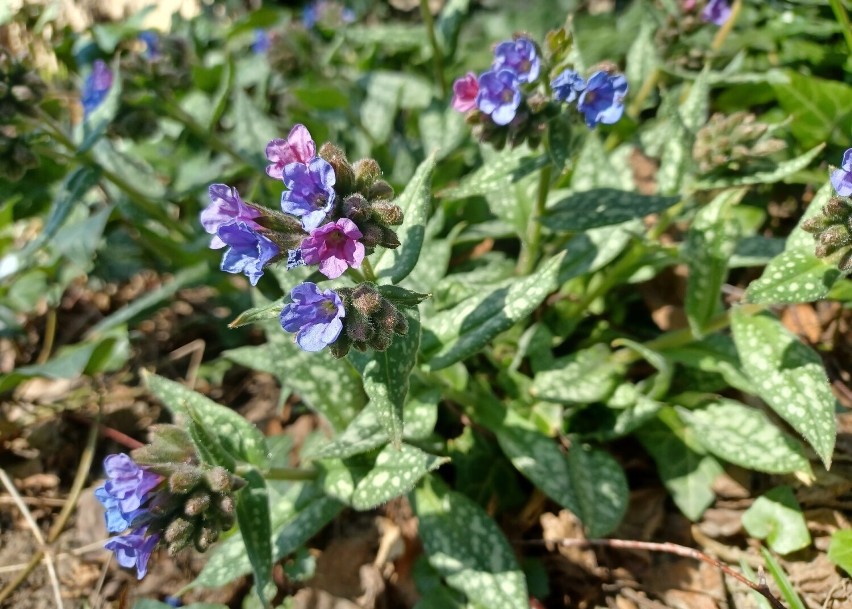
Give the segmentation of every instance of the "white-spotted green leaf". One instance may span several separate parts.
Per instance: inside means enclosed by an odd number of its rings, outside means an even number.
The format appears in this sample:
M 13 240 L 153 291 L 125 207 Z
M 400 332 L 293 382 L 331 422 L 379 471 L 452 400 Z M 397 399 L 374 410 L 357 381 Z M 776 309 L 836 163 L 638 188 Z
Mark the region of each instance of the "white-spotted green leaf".
M 760 278 L 750 283 L 746 291 L 745 298 L 746 302 L 761 304 L 781 304 L 811 302 L 824 298 L 842 274 L 835 265 L 816 257 L 812 251 L 800 250 L 786 250 L 769 262 Z
M 618 225 L 603 227 L 588 230 L 574 235 L 570 240 L 566 248 L 567 252 L 560 269 L 558 281 L 561 284 L 575 277 L 598 270 L 611 262 L 621 254 L 627 246 L 633 236 L 640 233 L 642 228 L 641 221 L 635 220 Z
M 562 403 L 590 403 L 605 400 L 617 386 L 619 369 L 609 361 L 610 351 L 604 344 L 599 343 L 594 346 L 554 360 L 549 369 L 540 371 L 536 374 L 531 387 L 531 394 L 538 399 Z
M 381 249 L 373 258 L 374 269 L 379 278 L 389 277 L 394 284 L 408 276 L 418 261 L 424 238 L 431 205 L 431 180 L 437 157 L 433 151 L 420 165 L 402 193 L 394 201 L 404 211 L 404 221 L 396 230 L 401 245 L 396 249 Z
M 549 497 L 575 514 L 587 529 L 590 537 L 599 537 L 608 534 L 618 526 L 626 510 L 629 491 L 624 473 L 619 464 L 607 453 L 577 443 L 572 445 L 567 454 L 563 453 L 555 441 L 542 434 L 531 425 L 510 411 L 502 426 L 494 430 L 500 445 L 515 467 Z
M 321 493 L 317 485 L 293 484 L 282 496 L 272 496 L 270 517 L 272 530 L 270 538 L 273 548 L 273 562 L 277 562 L 292 553 L 331 521 L 343 508 L 343 504 Z M 243 540 L 241 532 L 237 531 L 212 549 L 201 573 L 184 590 L 195 587 L 221 587 L 251 572 L 252 568 L 246 553 L 246 545 Z
M 493 338 L 530 314 L 556 286 L 556 279 L 564 253 L 547 260 L 533 275 L 512 282 L 480 297 L 470 299 L 450 310 L 438 314 L 430 319 L 427 328 L 443 345 L 429 360 L 428 365 L 432 371 L 444 368 L 477 352 Z
M 506 539 L 492 518 L 481 508 L 465 496 L 447 489 L 430 475 L 413 494 L 415 512 L 418 518 L 420 535 L 430 564 L 442 576 L 449 586 L 466 594 L 469 600 L 477 606 L 490 609 L 529 609 L 529 599 L 525 578 Z
M 257 594 L 265 607 L 269 607 L 264 591 L 272 577 L 272 552 L 269 496 L 263 476 L 254 469 L 242 475 L 248 484 L 237 493 L 236 514 L 247 556 L 252 568 Z
M 687 234 L 682 253 L 689 269 L 685 306 L 685 311 L 693 333 L 698 339 L 703 336 L 706 325 L 721 309 L 721 288 L 727 276 L 729 260 L 735 248 L 738 236 L 738 224 L 732 221 L 732 207 L 742 199 L 746 191 L 742 189 L 725 191 L 716 196 L 710 203 L 699 210 Z
M 465 177 L 458 186 L 444 190 L 438 193 L 440 198 L 458 199 L 486 194 L 504 189 L 510 184 L 534 172 L 549 162 L 547 156 L 534 153 L 526 146 L 521 146 L 516 148 L 508 148 L 499 152 L 493 152 L 484 147 L 483 155 L 486 160 L 482 167 Z
M 711 505 L 715 498 L 712 486 L 715 480 L 723 471 L 721 465 L 690 437 L 688 432 L 671 409 L 665 408 L 658 415 L 656 419 L 643 426 L 636 432 L 636 436 L 655 461 L 659 475 L 675 503 L 684 515 L 691 520 L 696 521 L 700 518 L 706 508 Z
M 710 82 L 710 69 L 708 64 L 691 84 L 687 84 L 688 89 L 688 93 L 685 99 L 678 109 L 678 113 L 681 121 L 684 126 L 689 132 L 694 133 L 707 123 L 709 108 Z
M 469 135 L 469 129 L 464 120 L 464 115 L 446 104 L 435 100 L 427 109 L 420 113 L 418 120 L 419 131 L 424 151 L 436 152 L 436 157 L 439 161 L 449 155 L 465 141 Z
M 721 399 L 696 410 L 681 410 L 680 415 L 694 432 L 694 435 L 705 448 L 719 458 L 745 468 L 770 473 L 811 472 L 810 464 L 803 453 L 801 444 L 777 427 L 763 412 L 728 399 Z
M 450 460 L 446 458 L 429 454 L 413 446 L 404 443 L 398 448 L 388 444 L 378 455 L 373 469 L 358 482 L 352 497 L 352 504 L 355 509 L 368 510 L 410 491 L 424 475 Z
M 813 349 L 805 345 L 782 325 L 778 319 L 768 314 L 751 315 L 736 307 L 732 312 L 732 327 L 734 339 L 745 371 L 753 382 L 757 394 L 778 414 L 808 441 L 820 457 L 826 467 L 830 467 L 836 435 L 835 399 L 829 385 L 821 358 Z
M 392 345 L 385 351 L 366 354 L 350 350 L 349 359 L 362 376 L 364 390 L 374 406 L 377 417 L 392 443 L 398 446 L 403 438 L 403 408 L 409 387 L 409 376 L 415 364 L 420 344 L 421 328 L 417 309 L 401 309 L 408 321 L 409 329 L 406 336 L 394 335 Z
M 187 406 L 191 406 L 201 425 L 213 433 L 221 447 L 232 455 L 262 469 L 268 467 L 265 441 L 261 432 L 252 424 L 237 413 L 174 381 L 143 371 L 143 379 L 148 389 L 163 402 L 173 415 L 190 416 Z
M 657 44 L 654 39 L 657 29 L 657 25 L 648 13 L 644 13 L 638 33 L 627 53 L 625 75 L 632 90 L 639 91 L 646 82 L 660 65 L 660 61 L 657 50 Z
M 811 537 L 804 516 L 792 490 L 789 486 L 780 486 L 772 489 L 757 499 L 742 515 L 742 524 L 750 536 L 760 539 L 766 539 L 771 549 L 783 555 L 808 547 L 811 543 Z
M 791 232 L 786 241 L 786 250 L 808 250 L 813 251 L 815 246 L 813 235 L 802 228 L 803 223 L 808 220 L 821 214 L 825 204 L 829 202 L 834 193 L 833 187 L 830 182 L 826 182 L 815 195 L 811 202 L 802 214 L 795 228 Z
M 599 227 L 616 225 L 635 219 L 639 219 L 653 213 L 658 213 L 670 207 L 678 201 L 678 197 L 669 197 L 646 195 L 607 188 L 598 188 L 591 190 L 572 194 L 548 208 L 544 223 L 550 229 L 556 231 L 581 231 Z
M 753 393 L 754 389 L 751 380 L 744 374 L 738 352 L 732 338 L 728 335 L 716 333 L 684 346 L 664 350 L 665 356 L 678 363 L 702 371 L 720 374 L 729 385 L 747 393 Z
M 633 188 L 632 172 L 629 167 L 616 167 L 608 156 L 598 133 L 593 131 L 588 133 L 573 168 L 571 179 L 571 190 L 575 192 L 581 192 L 604 187 L 622 190 L 628 190 Z
M 779 182 L 797 172 L 807 168 L 822 151 L 824 144 L 820 144 L 803 154 L 787 161 L 782 162 L 772 169 L 748 174 L 737 174 L 730 176 L 701 180 L 692 187 L 697 190 L 712 190 L 724 188 L 745 186 L 757 184 L 770 184 Z
M 187 428 L 191 441 L 197 450 L 202 462 L 213 465 L 221 466 L 232 472 L 236 470 L 236 458 L 223 447 L 216 436 L 211 433 L 190 405 L 186 403 L 185 407 L 190 417 Z

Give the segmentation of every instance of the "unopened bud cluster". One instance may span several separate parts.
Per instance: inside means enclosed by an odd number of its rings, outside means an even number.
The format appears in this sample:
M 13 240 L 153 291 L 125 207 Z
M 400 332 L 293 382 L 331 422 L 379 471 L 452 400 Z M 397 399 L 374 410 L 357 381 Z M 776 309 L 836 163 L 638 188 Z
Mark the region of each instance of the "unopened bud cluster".
M 363 352 L 369 347 L 377 351 L 384 351 L 391 345 L 395 334 L 402 336 L 407 335 L 409 328 L 405 315 L 392 303 L 381 295 L 373 284 L 363 283 L 354 288 L 342 288 L 337 291 L 344 305 L 343 331 L 336 341 L 330 345 L 331 354 L 338 358 L 345 356 L 352 347 Z
M 719 172 L 740 172 L 751 169 L 757 169 L 764 158 L 784 149 L 786 145 L 784 141 L 771 136 L 771 126 L 757 121 L 755 115 L 747 112 L 736 112 L 729 115 L 717 113 L 710 118 L 707 124 L 698 131 L 692 153 L 693 159 L 697 162 L 699 171 L 704 174 Z
M 815 255 L 820 258 L 836 258 L 839 269 L 844 272 L 852 270 L 852 215 L 852 205 L 847 198 L 833 197 L 823 208 L 820 215 L 815 216 L 802 223 L 802 229 L 812 234 L 816 243 Z

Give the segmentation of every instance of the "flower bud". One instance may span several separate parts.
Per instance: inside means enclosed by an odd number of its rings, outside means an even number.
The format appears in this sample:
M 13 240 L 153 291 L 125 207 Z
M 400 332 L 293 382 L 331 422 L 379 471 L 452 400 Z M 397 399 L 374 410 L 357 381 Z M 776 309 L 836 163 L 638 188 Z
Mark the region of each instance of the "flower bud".
M 360 241 L 363 243 L 366 248 L 373 248 L 382 242 L 384 233 L 384 227 L 371 223 L 360 226 L 359 227 L 362 233 L 362 237 Z
M 368 343 L 370 347 L 377 351 L 385 351 L 390 347 L 393 341 L 393 337 L 392 333 L 381 331 L 377 331 Z
M 205 478 L 209 489 L 215 492 L 226 492 L 232 489 L 232 476 L 226 469 L 220 466 L 216 466 L 205 472 Z
M 353 308 L 348 311 L 345 320 L 345 327 L 347 336 L 354 342 L 366 342 L 373 335 L 374 330 L 371 326 L 369 318 L 365 316 L 356 309 Z
M 820 215 L 821 216 L 815 216 L 801 223 L 801 228 L 805 231 L 812 234 L 820 233 L 830 226 L 832 225 L 832 220 L 824 216 Z
M 821 258 L 833 254 L 841 248 L 852 244 L 852 236 L 847 228 L 842 225 L 832 225 L 824 231 L 818 236 L 818 244 L 816 248 L 816 255 Z
M 372 217 L 377 221 L 384 225 L 397 226 L 403 224 L 404 216 L 402 209 L 398 205 L 388 202 L 376 202 L 372 204 Z
M 350 219 L 357 224 L 363 223 L 369 219 L 370 215 L 370 203 L 361 195 L 356 193 L 349 196 L 343 201 L 342 210 L 342 215 Z
M 334 188 L 337 193 L 343 196 L 350 194 L 355 190 L 355 177 L 352 165 L 349 163 L 343 150 L 334 144 L 328 143 L 324 143 L 319 151 L 318 156 L 324 159 L 333 167 L 335 174 L 335 184 Z
M 169 488 L 173 494 L 188 494 L 202 482 L 203 475 L 197 467 L 189 465 L 181 464 L 175 470 L 169 477 Z
M 396 233 L 394 230 L 386 227 L 382 227 L 382 238 L 379 244 L 386 248 L 390 249 L 394 249 L 400 246 L 400 242 Z
M 377 180 L 367 189 L 366 194 L 367 198 L 372 201 L 379 200 L 391 200 L 394 196 L 394 190 L 385 180 Z
M 342 333 L 335 342 L 328 346 L 331 354 L 334 358 L 339 359 L 347 355 L 352 345 L 351 341 L 345 333 Z
M 843 255 L 838 263 L 838 267 L 840 271 L 845 273 L 851 271 L 852 271 L 852 249 Z
M 176 517 L 167 527 L 164 532 L 164 539 L 169 545 L 183 543 L 184 547 L 189 540 L 195 528 L 193 522 L 182 517 Z
M 230 495 L 225 495 L 218 499 L 217 507 L 220 514 L 224 516 L 231 517 L 235 516 L 235 503 L 234 498 Z
M 209 507 L 211 502 L 209 493 L 202 490 L 194 492 L 192 496 L 184 503 L 184 512 L 187 516 L 194 517 L 203 514 Z
M 212 544 L 216 542 L 219 536 L 219 531 L 215 528 L 204 525 L 196 533 L 194 541 L 195 543 L 195 548 L 200 552 L 205 552 Z
M 356 162 L 353 168 L 355 184 L 355 190 L 366 194 L 370 188 L 381 176 L 382 172 L 378 162 L 370 158 L 362 159 Z
M 833 196 L 823 208 L 822 212 L 825 217 L 836 222 L 847 220 L 850 216 L 852 209 L 846 200 Z
M 368 316 L 376 312 L 380 309 L 382 302 L 382 297 L 373 287 L 368 284 L 361 284 L 354 289 L 351 296 L 353 305 L 361 314 Z

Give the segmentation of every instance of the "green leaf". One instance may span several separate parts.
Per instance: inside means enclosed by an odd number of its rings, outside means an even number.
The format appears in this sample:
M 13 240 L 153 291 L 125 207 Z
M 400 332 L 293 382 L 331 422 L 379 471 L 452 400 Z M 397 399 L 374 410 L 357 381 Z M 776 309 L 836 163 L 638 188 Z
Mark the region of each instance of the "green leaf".
M 232 321 L 228 325 L 229 328 L 233 329 L 254 323 L 265 321 L 272 319 L 279 319 L 283 306 L 282 301 L 278 300 L 273 302 L 246 310 L 241 313 Z
M 496 524 L 481 508 L 465 496 L 449 490 L 430 475 L 413 494 L 413 503 L 419 523 L 419 531 L 430 565 L 441 574 L 449 586 L 466 594 L 469 600 L 478 606 L 490 609 L 528 609 L 529 601 L 525 578 L 515 559 L 514 552 Z
M 217 437 L 209 432 L 200 417 L 192 406 L 185 404 L 184 406 L 190 417 L 188 428 L 190 439 L 197 450 L 202 462 L 221 466 L 233 473 L 236 469 L 236 458 L 222 446 Z
M 594 228 L 619 224 L 630 220 L 642 218 L 650 214 L 662 212 L 678 201 L 678 197 L 670 197 L 643 195 L 637 193 L 606 188 L 599 188 L 572 194 L 558 202 L 548 209 L 544 221 L 545 226 L 554 231 L 581 231 Z
M 253 570 L 257 594 L 265 607 L 270 607 L 264 592 L 266 587 L 272 580 L 272 552 L 270 511 L 268 491 L 263 476 L 254 469 L 242 475 L 248 484 L 237 493 L 236 513 L 246 553 Z
M 750 283 L 745 293 L 745 301 L 758 304 L 780 304 L 813 302 L 824 298 L 842 274 L 835 265 L 816 257 L 812 251 L 796 250 L 786 250 L 770 261 L 760 278 Z
M 770 82 L 777 100 L 783 110 L 791 116 L 788 128 L 797 139 L 805 146 L 813 146 L 826 141 L 845 147 L 848 142 L 848 135 L 852 130 L 852 86 L 835 80 L 827 80 L 789 70 L 784 73 L 788 82 Z
M 267 113 L 241 88 L 232 89 L 233 96 L 231 113 L 234 127 L 229 134 L 235 148 L 243 158 L 250 160 L 252 165 L 256 167 L 263 167 L 266 163 L 263 152 L 272 134 L 278 133 L 278 128 L 268 117 Z M 235 77 L 240 78 L 238 69 Z
M 806 609 L 806 606 L 796 592 L 793 586 L 785 574 L 782 568 L 774 557 L 764 546 L 760 548 L 767 569 L 775 581 L 780 591 L 782 596 L 791 609 Z
M 746 193 L 744 189 L 723 191 L 697 213 L 687 235 L 682 254 L 689 268 L 685 308 L 690 327 L 697 338 L 701 338 L 708 323 L 721 309 L 721 288 L 727 276 L 728 262 L 734 251 L 737 241 L 738 225 L 732 221 L 732 207 L 738 203 Z
M 452 309 L 433 316 L 425 327 L 442 343 L 442 347 L 428 360 L 428 366 L 432 371 L 444 368 L 477 352 L 493 338 L 530 314 L 556 286 L 557 273 L 565 253 L 563 253 L 548 260 L 534 274 L 519 280 L 514 280 L 493 291 L 471 299 Z
M 731 337 L 725 334 L 712 334 L 700 341 L 696 341 L 688 345 L 664 350 L 665 356 L 678 363 L 702 371 L 720 374 L 729 385 L 747 393 L 753 393 L 753 385 L 749 378 L 742 372 L 742 365 L 735 345 Z
M 377 456 L 373 469 L 359 481 L 352 496 L 352 504 L 355 509 L 368 510 L 410 491 L 423 476 L 439 467 L 450 459 L 429 454 L 413 446 L 404 443 L 398 448 L 388 444 Z
M 663 409 L 655 420 L 645 425 L 637 431 L 636 436 L 651 455 L 657 465 L 658 473 L 677 506 L 689 520 L 697 521 L 708 506 L 716 499 L 711 485 L 724 470 L 713 457 L 702 453 L 703 449 L 690 439 L 682 425 L 670 409 Z
M 483 153 L 487 160 L 482 167 L 465 177 L 458 186 L 441 191 L 436 195 L 442 198 L 453 199 L 459 199 L 486 194 L 506 189 L 513 183 L 534 172 L 547 164 L 548 159 L 545 155 L 535 154 L 524 145 L 513 149 L 508 148 L 498 153 L 493 153 L 484 148 Z
M 403 437 L 403 407 L 409 387 L 409 376 L 415 364 L 420 344 L 421 328 L 417 309 L 403 309 L 402 313 L 407 317 L 409 325 L 408 335 L 404 336 L 395 335 L 393 342 L 386 351 L 364 354 L 354 351 L 350 351 L 349 359 L 362 376 L 364 389 L 371 402 L 375 405 L 377 417 L 394 445 L 399 445 Z
M 688 88 L 688 93 L 685 99 L 678 109 L 678 114 L 683 125 L 689 132 L 694 133 L 699 129 L 706 124 L 709 110 L 710 82 L 710 69 L 708 63 L 691 85 L 686 85 Z
M 591 347 L 553 361 L 547 370 L 540 371 L 535 375 L 530 391 L 533 396 L 538 399 L 562 403 L 591 403 L 604 400 L 611 394 L 618 382 L 618 368 L 610 362 L 610 349 L 601 342 Z
M 180 384 L 143 370 L 143 380 L 149 391 L 161 400 L 173 415 L 190 416 L 189 408 L 193 409 L 203 427 L 214 434 L 220 445 L 229 453 L 261 469 L 268 468 L 265 440 L 261 432 L 252 424 L 239 414 Z
M 820 144 L 803 154 L 790 160 L 779 163 L 772 169 L 748 174 L 740 174 L 703 180 L 693 185 L 695 190 L 710 190 L 759 184 L 770 184 L 779 182 L 799 171 L 808 167 L 812 162 L 823 150 L 825 144 Z
M 389 285 L 378 286 L 378 291 L 382 296 L 396 305 L 406 307 L 415 307 L 422 302 L 431 296 L 431 294 L 425 294 L 416 292 L 399 286 Z
M 431 180 L 437 156 L 433 153 L 422 162 L 400 196 L 396 198 L 395 203 L 400 206 L 404 213 L 404 222 L 396 229 L 401 245 L 398 249 L 382 249 L 373 256 L 373 264 L 377 277 L 382 278 L 389 277 L 393 283 L 398 283 L 413 270 L 420 256 L 431 205 Z
M 835 564 L 847 572 L 847 574 L 852 575 L 852 529 L 836 530 L 832 535 L 828 551 L 828 558 Z
M 644 13 L 639 31 L 630 47 L 626 57 L 626 65 L 625 74 L 632 90 L 638 91 L 660 65 L 660 61 L 657 50 L 657 44 L 654 39 L 657 27 L 649 13 Z
M 806 439 L 821 458 L 826 468 L 830 467 L 836 434 L 835 399 L 828 383 L 821 359 L 817 353 L 802 343 L 774 317 L 768 314 L 749 315 L 740 306 L 732 310 L 731 316 L 733 335 L 745 372 L 753 382 L 758 395 L 778 414 Z
M 518 470 L 549 497 L 578 516 L 588 531 L 590 537 L 600 537 L 613 531 L 619 524 L 627 508 L 629 491 L 624 473 L 620 466 L 609 454 L 574 442 L 567 454 L 563 453 L 555 441 L 543 435 L 531 424 L 509 410 L 508 416 L 501 427 L 495 429 L 500 446 Z
M 792 490 L 789 486 L 779 486 L 758 497 L 754 502 L 742 515 L 742 524 L 750 536 L 760 539 L 765 539 L 773 550 L 781 554 L 788 554 L 804 548 L 810 545 L 811 539 L 804 516 Z
M 731 400 L 720 399 L 699 409 L 680 411 L 680 415 L 694 432 L 694 435 L 705 448 L 721 459 L 746 468 L 769 473 L 811 472 L 810 464 L 804 455 L 800 443 L 773 424 L 763 412 Z
M 560 269 L 558 283 L 562 284 L 572 278 L 599 270 L 611 262 L 621 254 L 627 246 L 633 236 L 641 232 L 641 221 L 635 220 L 618 225 L 596 228 L 576 234 L 570 240 L 566 248 L 566 255 Z

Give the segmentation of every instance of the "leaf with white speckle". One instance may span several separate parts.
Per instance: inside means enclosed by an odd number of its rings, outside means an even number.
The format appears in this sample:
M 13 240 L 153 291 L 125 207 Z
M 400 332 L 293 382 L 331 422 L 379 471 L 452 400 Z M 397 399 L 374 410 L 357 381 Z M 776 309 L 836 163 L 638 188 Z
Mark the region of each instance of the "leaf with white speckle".
M 395 249 L 382 248 L 373 256 L 372 261 L 376 275 L 380 278 L 389 277 L 394 284 L 406 278 L 416 265 L 420 255 L 431 205 L 431 180 L 436 161 L 436 155 L 432 152 L 420 165 L 404 190 L 394 202 L 399 205 L 404 213 L 404 221 L 396 230 L 401 246 Z
M 664 211 L 678 201 L 678 197 L 647 195 L 608 188 L 598 188 L 591 190 L 575 193 L 557 202 L 547 209 L 544 224 L 552 231 L 582 231 L 599 227 L 615 225 Z
M 209 430 L 214 432 L 217 440 L 224 450 L 234 456 L 263 469 L 268 467 L 266 444 L 262 433 L 251 423 L 237 413 L 178 383 L 150 373 L 143 371 L 143 379 L 148 389 L 163 402 L 173 415 L 190 416 L 185 405 L 190 404 L 202 424 Z
M 821 144 L 795 158 L 779 163 L 773 169 L 747 174 L 736 174 L 724 177 L 705 179 L 693 186 L 698 190 L 712 190 L 724 188 L 745 186 L 757 184 L 770 184 L 781 181 L 795 173 L 808 167 L 821 152 L 825 145 Z
M 395 335 L 392 344 L 386 351 L 367 354 L 351 350 L 348 358 L 362 375 L 364 390 L 375 407 L 376 414 L 392 443 L 398 446 L 403 436 L 403 408 L 409 387 L 409 377 L 419 352 L 421 330 L 418 310 L 414 308 L 400 310 L 408 319 L 409 330 L 406 336 Z
M 529 600 L 525 577 L 518 565 L 511 547 L 493 519 L 469 498 L 447 489 L 437 480 L 430 476 L 413 494 L 412 501 L 419 524 L 419 531 L 430 565 L 441 574 L 449 586 L 466 594 L 469 600 L 479 606 L 491 609 L 529 609 Z
M 377 456 L 373 469 L 359 481 L 352 496 L 352 506 L 359 510 L 367 510 L 409 492 L 421 478 L 429 472 L 438 468 L 450 459 L 429 454 L 413 446 L 403 443 L 399 449 L 389 444 Z
M 431 371 L 444 368 L 477 352 L 496 336 L 530 314 L 556 286 L 556 279 L 564 252 L 545 262 L 533 275 L 517 280 L 496 290 L 478 297 L 471 298 L 450 310 L 442 312 L 429 319 L 426 328 L 444 345 L 427 361 Z
M 769 473 L 803 472 L 810 475 L 811 467 L 804 455 L 801 444 L 773 424 L 763 412 L 728 399 L 721 399 L 695 410 L 681 410 L 680 415 L 693 430 L 698 441 L 709 451 L 721 459 L 746 468 Z
M 547 369 L 537 373 L 533 380 L 530 391 L 533 396 L 538 399 L 562 403 L 589 403 L 601 401 L 607 398 L 617 386 L 619 369 L 610 362 L 610 349 L 601 342 L 591 347 L 554 360 Z
M 608 454 L 577 443 L 573 444 L 567 454 L 563 453 L 555 441 L 543 435 L 531 425 L 510 410 L 502 427 L 495 429 L 500 446 L 517 469 L 547 495 L 562 506 L 572 511 L 582 522 L 591 537 L 598 537 L 608 534 L 618 526 L 626 510 L 629 490 L 624 472 L 618 463 Z
M 690 228 L 683 246 L 682 255 L 688 266 L 689 270 L 685 303 L 685 311 L 692 331 L 697 338 L 701 338 L 708 323 L 721 309 L 721 288 L 727 276 L 729 260 L 735 250 L 738 234 L 738 224 L 732 221 L 732 209 L 745 196 L 746 189 L 724 191 L 716 196 L 711 202 L 699 210 Z
M 264 478 L 255 469 L 242 475 L 248 485 L 237 492 L 236 513 L 247 556 L 254 574 L 256 591 L 264 606 L 269 607 L 264 591 L 272 577 L 272 548 L 269 498 Z
M 487 149 L 483 149 L 483 155 L 486 160 L 482 167 L 465 177 L 458 186 L 439 192 L 438 196 L 442 198 L 457 199 L 487 194 L 507 188 L 514 182 L 534 172 L 548 163 L 547 155 L 535 154 L 526 146 L 507 148 L 502 151 L 495 153 Z
M 826 468 L 830 467 L 836 437 L 835 398 L 830 388 L 820 356 L 785 328 L 777 318 L 765 313 L 751 316 L 738 306 L 731 313 L 733 335 L 745 371 L 753 382 L 758 395 L 778 414 L 806 439 L 821 458 Z

